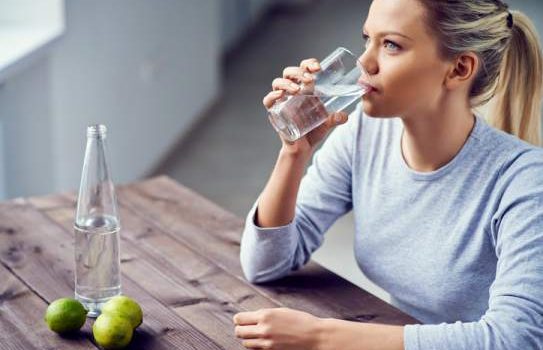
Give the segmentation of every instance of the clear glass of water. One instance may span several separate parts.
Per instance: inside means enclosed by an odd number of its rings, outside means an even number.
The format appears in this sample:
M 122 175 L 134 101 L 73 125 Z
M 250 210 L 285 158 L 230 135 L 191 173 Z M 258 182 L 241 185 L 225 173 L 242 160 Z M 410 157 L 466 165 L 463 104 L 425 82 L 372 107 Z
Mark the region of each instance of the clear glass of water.
M 306 85 L 302 84 L 300 92 L 294 95 L 288 95 L 275 103 L 272 107 L 268 109 L 270 122 L 278 133 L 286 140 L 292 142 L 302 137 L 309 132 L 324 123 L 330 114 L 342 111 L 361 98 L 367 91 L 367 87 L 359 83 L 361 76 L 365 76 L 367 81 L 368 75 L 360 65 L 356 56 L 341 46 L 320 62 L 321 70 L 316 74 L 314 83 Z

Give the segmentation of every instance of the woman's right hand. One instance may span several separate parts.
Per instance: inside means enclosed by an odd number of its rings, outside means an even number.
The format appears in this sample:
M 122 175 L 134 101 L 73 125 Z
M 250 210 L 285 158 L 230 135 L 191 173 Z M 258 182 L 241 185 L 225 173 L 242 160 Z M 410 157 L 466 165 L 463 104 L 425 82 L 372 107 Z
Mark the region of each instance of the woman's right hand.
M 318 60 L 312 58 L 301 61 L 299 67 L 292 66 L 284 69 L 282 78 L 277 78 L 272 81 L 272 91 L 263 98 L 263 104 L 267 109 L 271 108 L 276 101 L 281 99 L 288 94 L 293 95 L 299 93 L 301 88 L 301 83 L 303 83 L 305 88 L 311 88 L 314 82 L 314 74 L 321 70 Z M 348 117 L 346 113 L 340 112 L 330 114 L 325 122 L 299 139 L 293 142 L 288 141 L 280 136 L 283 144 L 283 149 L 290 153 L 310 155 L 331 129 L 336 126 L 345 123 Z

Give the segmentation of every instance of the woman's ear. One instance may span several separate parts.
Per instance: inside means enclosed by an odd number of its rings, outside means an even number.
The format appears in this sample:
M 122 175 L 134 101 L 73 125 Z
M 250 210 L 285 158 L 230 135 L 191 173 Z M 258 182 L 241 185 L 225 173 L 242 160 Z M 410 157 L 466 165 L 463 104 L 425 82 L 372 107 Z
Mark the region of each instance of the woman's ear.
M 450 89 L 455 89 L 463 85 L 467 86 L 471 86 L 471 82 L 475 77 L 478 70 L 479 62 L 479 57 L 474 53 L 470 52 L 466 52 L 459 55 L 452 63 L 451 68 L 446 77 L 445 82 L 445 86 Z

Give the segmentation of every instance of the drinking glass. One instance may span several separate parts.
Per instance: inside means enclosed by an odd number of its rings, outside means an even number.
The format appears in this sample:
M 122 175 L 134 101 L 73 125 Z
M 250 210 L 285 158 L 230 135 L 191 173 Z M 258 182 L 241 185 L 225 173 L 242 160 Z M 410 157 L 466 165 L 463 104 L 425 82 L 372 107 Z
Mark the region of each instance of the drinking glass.
M 320 62 L 321 70 L 315 76 L 315 80 L 310 84 L 302 84 L 298 94 L 288 95 L 277 101 L 268 110 L 268 117 L 275 130 L 283 136 L 287 141 L 292 142 L 302 137 L 325 122 L 330 114 L 343 111 L 353 103 L 361 98 L 370 89 L 365 85 L 360 83 L 361 76 L 368 82 L 368 75 L 358 61 L 357 57 L 346 48 L 339 47 Z

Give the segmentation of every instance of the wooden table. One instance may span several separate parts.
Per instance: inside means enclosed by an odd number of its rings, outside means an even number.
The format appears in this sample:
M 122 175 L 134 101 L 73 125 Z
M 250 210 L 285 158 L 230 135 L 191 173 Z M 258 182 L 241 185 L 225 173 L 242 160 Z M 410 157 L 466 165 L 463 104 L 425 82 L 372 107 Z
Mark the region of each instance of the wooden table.
M 314 263 L 286 278 L 266 285 L 254 286 L 244 280 L 239 261 L 239 246 L 242 229 L 242 220 L 167 177 L 159 177 L 118 188 L 122 229 L 121 238 L 122 289 L 124 294 L 134 297 L 142 306 L 145 320 L 137 331 L 129 348 L 134 349 L 242 349 L 240 341 L 234 337 L 232 316 L 239 311 L 284 306 L 306 311 L 321 317 L 331 317 L 366 322 L 393 324 L 405 324 L 418 322 L 384 302 Z M 61 297 L 73 296 L 74 284 L 73 222 L 75 210 L 76 194 L 69 193 L 24 199 L 16 199 L 0 204 L 0 349 L 96 349 L 91 332 L 92 322 L 89 318 L 80 333 L 62 338 L 49 330 L 42 319 L 49 302 Z

